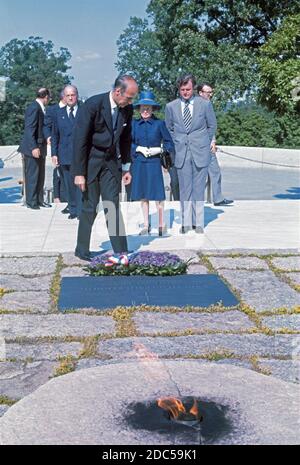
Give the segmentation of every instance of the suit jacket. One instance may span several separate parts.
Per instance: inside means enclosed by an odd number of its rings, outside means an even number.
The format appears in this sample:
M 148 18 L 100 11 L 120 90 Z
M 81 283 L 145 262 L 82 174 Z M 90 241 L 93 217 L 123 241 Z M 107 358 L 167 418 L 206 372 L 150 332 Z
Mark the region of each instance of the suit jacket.
M 45 157 L 47 153 L 46 146 L 46 140 L 43 133 L 44 113 L 40 105 L 37 101 L 33 101 L 26 109 L 25 114 L 25 126 L 23 135 L 18 151 L 26 156 L 32 157 L 32 150 L 37 148 L 41 148 L 41 155 Z
M 59 163 L 62 165 L 71 165 L 72 160 L 73 156 L 73 139 L 74 123 L 72 123 L 68 115 L 67 107 L 63 107 L 56 110 L 54 119 L 53 120 L 51 136 L 51 156 L 56 155 L 59 159 Z M 78 106 L 75 118 L 75 122 L 78 117 L 79 108 Z
M 126 163 L 130 162 L 131 138 L 131 125 L 133 110 L 132 104 L 123 108 L 119 108 L 119 112 L 115 132 L 113 128 L 109 91 L 107 93 L 96 95 L 88 99 L 80 108 L 78 112 L 78 117 L 74 129 L 74 153 L 72 165 L 72 172 L 73 176 L 82 175 L 87 178 L 87 182 L 91 182 L 98 174 L 103 158 L 106 158 L 108 165 L 116 176 L 120 175 L 120 167 L 118 162 Z
M 175 167 L 180 168 L 183 166 L 187 150 L 190 149 L 195 163 L 197 167 L 205 167 L 209 165 L 211 155 L 210 152 L 210 145 L 217 128 L 217 124 L 215 114 L 211 102 L 196 96 L 195 95 L 194 100 L 193 114 L 190 131 L 186 130 L 183 119 L 181 105 L 181 99 L 179 98 L 167 104 L 166 108 L 165 117 L 166 125 L 172 137 L 175 147 Z
M 44 118 L 44 124 L 43 131 L 45 139 L 47 139 L 51 136 L 53 123 L 55 118 L 56 118 L 56 114 L 60 108 L 59 104 L 55 104 L 47 107 L 46 112 Z

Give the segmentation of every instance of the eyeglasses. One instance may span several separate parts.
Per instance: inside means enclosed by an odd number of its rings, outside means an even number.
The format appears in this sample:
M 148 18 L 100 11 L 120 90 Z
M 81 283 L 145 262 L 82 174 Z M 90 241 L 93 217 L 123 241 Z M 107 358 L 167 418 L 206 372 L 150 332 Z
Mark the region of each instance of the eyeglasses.
M 204 90 L 200 91 L 204 93 L 211 94 L 211 95 L 215 92 L 213 91 L 202 91 Z

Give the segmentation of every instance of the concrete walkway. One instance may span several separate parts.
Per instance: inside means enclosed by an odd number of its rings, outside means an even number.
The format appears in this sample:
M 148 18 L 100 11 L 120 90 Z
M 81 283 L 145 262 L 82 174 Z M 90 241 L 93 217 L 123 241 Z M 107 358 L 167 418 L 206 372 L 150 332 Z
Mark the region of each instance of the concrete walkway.
M 179 202 L 166 202 L 165 209 L 165 217 L 169 230 L 168 236 L 159 239 L 157 235 L 157 217 L 154 204 L 151 207 L 153 232 L 151 236 L 142 238 L 137 235 L 142 221 L 142 217 L 139 202 L 121 204 L 127 233 L 129 237 L 129 248 L 133 250 L 141 249 L 162 250 L 178 250 L 188 248 L 206 250 L 249 249 L 300 249 L 300 200 L 277 200 L 275 201 L 237 201 L 231 206 L 221 208 L 206 204 L 205 209 L 205 232 L 203 236 L 191 232 L 186 235 L 179 235 L 180 221 L 180 211 Z M 78 220 L 68 220 L 66 215 L 60 213 L 66 204 L 54 204 L 52 209 L 31 210 L 18 204 L 1 204 L 0 209 L 1 221 L 0 225 L 0 253 L 55 252 L 69 252 L 74 251 L 78 224 Z M 110 248 L 103 212 L 100 205 L 100 211 L 95 222 L 91 242 L 91 250 L 96 251 L 102 248 L 106 249 Z

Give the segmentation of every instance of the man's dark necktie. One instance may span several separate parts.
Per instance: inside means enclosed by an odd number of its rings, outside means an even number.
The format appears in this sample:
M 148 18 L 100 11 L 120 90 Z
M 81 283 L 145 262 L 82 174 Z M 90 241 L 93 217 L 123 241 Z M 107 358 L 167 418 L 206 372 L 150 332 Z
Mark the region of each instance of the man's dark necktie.
M 192 117 L 189 107 L 189 100 L 187 100 L 186 102 L 185 100 L 185 104 L 183 112 L 183 118 L 185 127 L 188 133 L 191 127 Z
M 74 107 L 70 107 L 69 118 L 72 124 L 74 124 L 75 119 L 74 112 Z

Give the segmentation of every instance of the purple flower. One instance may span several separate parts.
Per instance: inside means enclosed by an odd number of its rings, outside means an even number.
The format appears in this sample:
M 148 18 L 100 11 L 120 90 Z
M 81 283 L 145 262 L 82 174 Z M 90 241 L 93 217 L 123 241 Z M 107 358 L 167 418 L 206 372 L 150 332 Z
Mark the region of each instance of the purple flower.
M 181 259 L 176 255 L 165 252 L 160 252 L 142 251 L 134 255 L 130 260 L 130 264 L 142 266 L 155 266 L 159 267 L 170 266 L 175 266 L 183 263 Z

